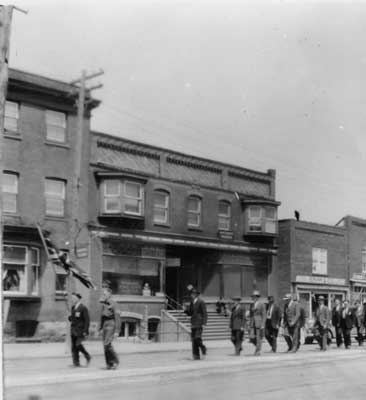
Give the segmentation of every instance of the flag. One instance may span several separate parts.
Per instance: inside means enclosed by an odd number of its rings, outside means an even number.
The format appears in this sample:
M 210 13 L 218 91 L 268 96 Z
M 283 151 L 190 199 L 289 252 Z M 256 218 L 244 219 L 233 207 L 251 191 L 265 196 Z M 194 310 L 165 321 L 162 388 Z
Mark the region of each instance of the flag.
M 82 284 L 88 288 L 96 289 L 96 288 L 88 274 L 84 271 L 74 262 L 70 258 L 68 252 L 60 250 L 56 247 L 48 237 L 45 237 L 40 226 L 37 225 L 37 228 L 47 255 L 48 260 L 59 267 L 63 268 L 66 272 L 71 274 L 75 278 L 79 280 Z

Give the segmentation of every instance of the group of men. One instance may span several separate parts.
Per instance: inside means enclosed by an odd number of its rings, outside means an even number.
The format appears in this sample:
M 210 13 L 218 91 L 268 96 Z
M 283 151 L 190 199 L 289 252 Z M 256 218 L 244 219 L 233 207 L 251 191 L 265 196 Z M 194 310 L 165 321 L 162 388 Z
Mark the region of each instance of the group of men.
M 100 326 L 99 327 L 103 340 L 106 369 L 116 369 L 120 363 L 117 355 L 113 348 L 112 343 L 115 336 L 119 334 L 120 321 L 119 314 L 113 301 L 111 288 L 109 282 L 103 282 L 103 294 L 100 300 L 102 305 Z M 89 327 L 90 321 L 87 307 L 81 303 L 82 296 L 77 293 L 72 293 L 71 298 L 72 303 L 71 312 L 69 318 L 71 330 L 71 344 L 73 367 L 80 367 L 80 353 L 84 355 L 86 362 L 86 366 L 90 365 L 91 357 L 85 348 L 82 342 L 89 336 Z
M 239 356 L 243 349 L 244 331 L 249 329 L 249 341 L 255 345 L 254 356 L 260 356 L 263 339 L 266 338 L 273 352 L 277 352 L 277 340 L 280 328 L 282 326 L 282 332 L 288 347 L 287 351 L 293 353 L 297 352 L 300 346 L 301 329 L 305 326 L 305 311 L 298 301 L 296 295 L 287 294 L 283 299 L 284 303 L 283 309 L 276 303 L 273 296 L 269 296 L 267 302 L 262 301 L 260 291 L 255 290 L 252 295 L 252 305 L 247 313 L 241 303 L 241 296 L 232 297 L 233 304 L 231 309 L 230 320 L 231 340 L 234 346 L 235 354 Z M 351 331 L 354 325 L 357 329 L 357 340 L 361 346 L 364 338 L 364 329 L 366 325 L 366 302 L 363 306 L 356 300 L 354 307 L 350 307 L 349 302 L 345 299 L 342 306 L 338 299 L 331 311 L 325 303 L 324 295 L 317 298 L 318 303 L 314 317 L 313 333 L 323 351 L 327 349 L 329 342 L 329 333 L 331 324 L 335 327 L 337 347 L 344 342 L 345 348 L 349 349 L 351 342 Z M 190 289 L 191 301 L 185 311 L 191 318 L 191 327 L 192 351 L 194 360 L 200 360 L 200 349 L 202 357 L 207 354 L 207 348 L 202 342 L 203 326 L 207 324 L 207 312 L 205 302 L 200 298 L 198 290 Z

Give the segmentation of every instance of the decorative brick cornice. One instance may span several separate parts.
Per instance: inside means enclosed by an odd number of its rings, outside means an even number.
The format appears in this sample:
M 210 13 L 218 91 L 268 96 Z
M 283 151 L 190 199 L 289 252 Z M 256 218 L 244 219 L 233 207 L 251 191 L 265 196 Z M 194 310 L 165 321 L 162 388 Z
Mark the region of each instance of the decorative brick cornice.
M 199 163 L 190 161 L 180 158 L 173 158 L 172 156 L 168 156 L 167 158 L 167 162 L 172 164 L 181 165 L 191 168 L 196 169 L 208 171 L 213 173 L 220 174 L 222 173 L 222 170 L 213 166 L 208 165 L 203 163 Z
M 145 157 L 157 160 L 161 159 L 159 154 L 145 151 L 144 151 L 136 147 L 131 147 L 119 145 L 112 143 L 104 141 L 98 140 L 97 142 L 97 146 L 99 147 L 113 150 L 126 153 Z

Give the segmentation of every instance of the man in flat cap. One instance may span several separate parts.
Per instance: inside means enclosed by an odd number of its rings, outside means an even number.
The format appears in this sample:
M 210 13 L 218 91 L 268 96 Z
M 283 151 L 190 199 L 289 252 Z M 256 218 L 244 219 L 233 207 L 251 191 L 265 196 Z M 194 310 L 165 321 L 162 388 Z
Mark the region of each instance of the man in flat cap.
M 327 348 L 328 331 L 330 320 L 330 312 L 329 308 L 325 304 L 325 299 L 322 295 L 318 297 L 318 308 L 316 312 L 316 320 L 315 325 L 319 331 L 319 341 L 320 349 L 326 352 Z
M 71 298 L 72 307 L 71 310 L 71 315 L 69 316 L 69 320 L 71 323 L 71 345 L 73 364 L 74 367 L 80 367 L 79 353 L 83 354 L 86 360 L 86 364 L 89 365 L 91 358 L 90 354 L 87 352 L 82 343 L 84 339 L 85 340 L 89 333 L 89 325 L 90 321 L 87 307 L 81 303 L 82 296 L 78 293 L 72 293 Z
M 277 351 L 277 339 L 279 328 L 281 321 L 282 315 L 280 307 L 276 304 L 273 296 L 268 296 L 267 316 L 266 321 L 265 332 L 265 336 L 274 353 Z
M 113 348 L 112 344 L 115 334 L 119 335 L 118 334 L 120 330 L 120 318 L 118 310 L 115 303 L 112 298 L 112 292 L 111 287 L 109 281 L 104 281 L 102 286 L 103 288 L 103 294 L 99 302 L 102 303 L 102 307 L 100 329 L 102 332 L 105 359 L 106 363 L 106 369 L 116 369 L 119 364 L 119 360 L 117 355 Z
M 245 320 L 245 313 L 243 308 L 241 305 L 241 296 L 236 296 L 232 298 L 234 303 L 232 309 L 230 318 L 231 340 L 234 346 L 236 355 L 239 356 L 242 349 L 242 344 L 244 336 Z
M 203 357 L 207 352 L 207 347 L 203 344 L 202 339 L 203 326 L 207 324 L 207 311 L 205 302 L 198 296 L 200 295 L 199 291 L 194 288 L 190 288 L 190 293 L 191 301 L 188 307 L 184 312 L 191 317 L 191 332 L 192 348 L 193 360 L 200 360 L 200 349 Z
M 254 331 L 255 343 L 256 348 L 254 355 L 259 356 L 261 352 L 262 342 L 264 335 L 266 319 L 266 307 L 264 303 L 260 299 L 261 295 L 258 290 L 254 290 L 252 296 L 253 302 L 251 314 L 252 314 L 252 326 Z

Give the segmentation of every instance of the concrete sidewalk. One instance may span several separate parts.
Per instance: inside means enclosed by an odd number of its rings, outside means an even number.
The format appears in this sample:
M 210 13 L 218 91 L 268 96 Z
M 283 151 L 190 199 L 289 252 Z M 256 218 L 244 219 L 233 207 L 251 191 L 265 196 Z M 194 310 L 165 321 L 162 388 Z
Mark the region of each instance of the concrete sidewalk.
M 69 357 L 71 352 L 66 342 L 59 343 L 10 343 L 4 344 L 4 360 L 43 358 L 48 358 Z M 191 351 L 191 342 L 168 342 L 164 343 L 148 342 L 130 342 L 116 339 L 113 344 L 115 349 L 118 354 L 130 354 L 187 351 Z M 103 346 L 102 341 L 93 341 L 84 341 L 85 346 L 92 355 L 103 355 Z M 205 342 L 210 349 L 232 348 L 232 343 L 228 340 L 221 340 L 217 341 L 209 341 Z

